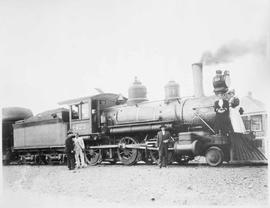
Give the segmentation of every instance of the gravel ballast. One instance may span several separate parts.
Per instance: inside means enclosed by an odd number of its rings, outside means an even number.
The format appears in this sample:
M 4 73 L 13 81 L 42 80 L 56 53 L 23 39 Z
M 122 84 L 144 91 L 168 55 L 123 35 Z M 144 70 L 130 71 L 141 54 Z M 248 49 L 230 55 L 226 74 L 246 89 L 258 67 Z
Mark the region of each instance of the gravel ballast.
M 14 207 L 18 204 L 22 207 L 47 207 L 53 205 L 53 207 L 106 207 L 129 206 L 142 207 L 157 206 L 176 207 L 180 205 L 192 205 L 196 206 L 209 205 L 239 205 L 243 206 L 260 205 L 267 205 L 268 199 L 268 187 L 267 176 L 268 170 L 267 166 L 244 166 L 226 165 L 216 168 L 203 165 L 190 164 L 185 166 L 172 165 L 168 168 L 161 169 L 154 165 L 139 164 L 134 166 L 113 165 L 103 164 L 105 165 L 92 166 L 74 171 L 69 171 L 66 166 L 3 166 L 3 188 L 4 203 L 5 207 Z

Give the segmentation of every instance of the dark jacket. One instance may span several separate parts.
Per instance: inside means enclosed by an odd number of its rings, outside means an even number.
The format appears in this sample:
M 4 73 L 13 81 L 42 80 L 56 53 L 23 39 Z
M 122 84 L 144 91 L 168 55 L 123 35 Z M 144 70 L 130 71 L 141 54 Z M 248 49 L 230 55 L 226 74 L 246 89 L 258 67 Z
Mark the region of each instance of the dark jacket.
M 215 101 L 214 107 L 215 111 L 217 114 L 218 115 L 227 115 L 225 116 L 229 115 L 229 103 L 228 101 L 223 99 L 223 103 L 222 107 L 220 107 L 218 103 L 219 103 L 219 100 Z M 219 113 L 218 110 L 222 108 L 223 109 L 226 111 L 223 113 Z
M 169 143 L 171 139 L 171 135 L 170 132 L 166 131 L 165 130 L 165 134 L 163 136 L 162 131 L 159 131 L 157 135 L 157 145 L 159 148 L 163 145 L 165 144 L 168 145 L 168 143 Z M 166 142 L 164 144 L 164 141 L 168 141 Z
M 215 101 L 214 108 L 214 109 L 216 113 L 215 124 L 215 128 L 217 134 L 220 129 L 223 133 L 228 133 L 231 129 L 231 124 L 229 116 L 229 103 L 228 101 L 223 99 L 223 105 L 221 106 L 219 106 L 219 100 Z M 225 111 L 223 112 L 219 112 L 220 109 L 222 109 Z
M 74 136 L 73 135 L 69 135 L 66 140 L 65 143 L 65 150 L 66 154 L 73 154 L 74 152 L 74 144 L 75 146 L 73 139 Z

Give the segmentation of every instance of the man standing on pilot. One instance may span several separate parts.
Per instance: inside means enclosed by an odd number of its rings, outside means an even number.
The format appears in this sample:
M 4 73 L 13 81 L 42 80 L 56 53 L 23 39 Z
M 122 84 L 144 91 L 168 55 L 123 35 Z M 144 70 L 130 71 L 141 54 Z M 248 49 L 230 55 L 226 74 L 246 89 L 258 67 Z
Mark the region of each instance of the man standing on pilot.
M 214 109 L 216 113 L 215 122 L 215 130 L 216 134 L 225 135 L 223 136 L 228 136 L 231 131 L 231 124 L 229 114 L 229 103 L 225 98 L 223 93 L 219 93 L 217 94 L 218 100 L 215 101 L 214 105 Z
M 164 167 L 168 167 L 168 146 L 169 142 L 171 139 L 171 135 L 169 131 L 166 131 L 166 127 L 163 123 L 160 128 L 162 130 L 158 132 L 157 137 L 157 145 L 159 153 L 159 166 L 160 168 Z

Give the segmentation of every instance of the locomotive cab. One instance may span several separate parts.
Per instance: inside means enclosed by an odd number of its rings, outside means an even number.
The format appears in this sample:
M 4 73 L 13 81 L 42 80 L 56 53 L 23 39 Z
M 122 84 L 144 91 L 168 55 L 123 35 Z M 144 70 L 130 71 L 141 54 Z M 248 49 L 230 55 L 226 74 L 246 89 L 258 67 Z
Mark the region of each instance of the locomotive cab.
M 102 93 L 94 96 L 84 97 L 65 101 L 58 103 L 61 105 L 69 105 L 70 123 L 70 129 L 78 133 L 82 136 L 87 136 L 101 133 L 101 126 L 105 123 L 103 114 L 103 110 L 106 108 L 117 105 L 119 96 L 118 94 L 106 93 Z M 126 98 L 123 99 L 126 100 Z

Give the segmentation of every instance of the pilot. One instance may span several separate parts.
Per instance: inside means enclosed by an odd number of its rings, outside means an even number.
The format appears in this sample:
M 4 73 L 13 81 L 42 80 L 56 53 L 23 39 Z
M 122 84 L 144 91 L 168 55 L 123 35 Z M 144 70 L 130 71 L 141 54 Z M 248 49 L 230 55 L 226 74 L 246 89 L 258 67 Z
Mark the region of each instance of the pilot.
M 74 140 L 73 142 L 74 135 L 72 131 L 70 129 L 67 133 L 67 138 L 65 142 L 65 150 L 67 157 L 67 165 L 69 170 L 74 170 L 75 168 L 75 158 L 74 153 L 75 155 L 74 146 Z
M 88 166 L 86 165 L 84 155 L 85 147 L 83 139 L 81 137 L 80 138 L 78 133 L 76 133 L 75 136 L 75 141 L 74 139 L 75 145 L 75 156 L 76 164 L 76 168 L 78 168 L 82 167 L 83 168 Z
M 166 131 L 166 127 L 163 123 L 160 128 L 162 130 L 158 132 L 157 137 L 157 145 L 159 153 L 159 166 L 160 168 L 164 167 L 168 167 L 168 145 L 171 138 L 171 135 L 169 131 Z

